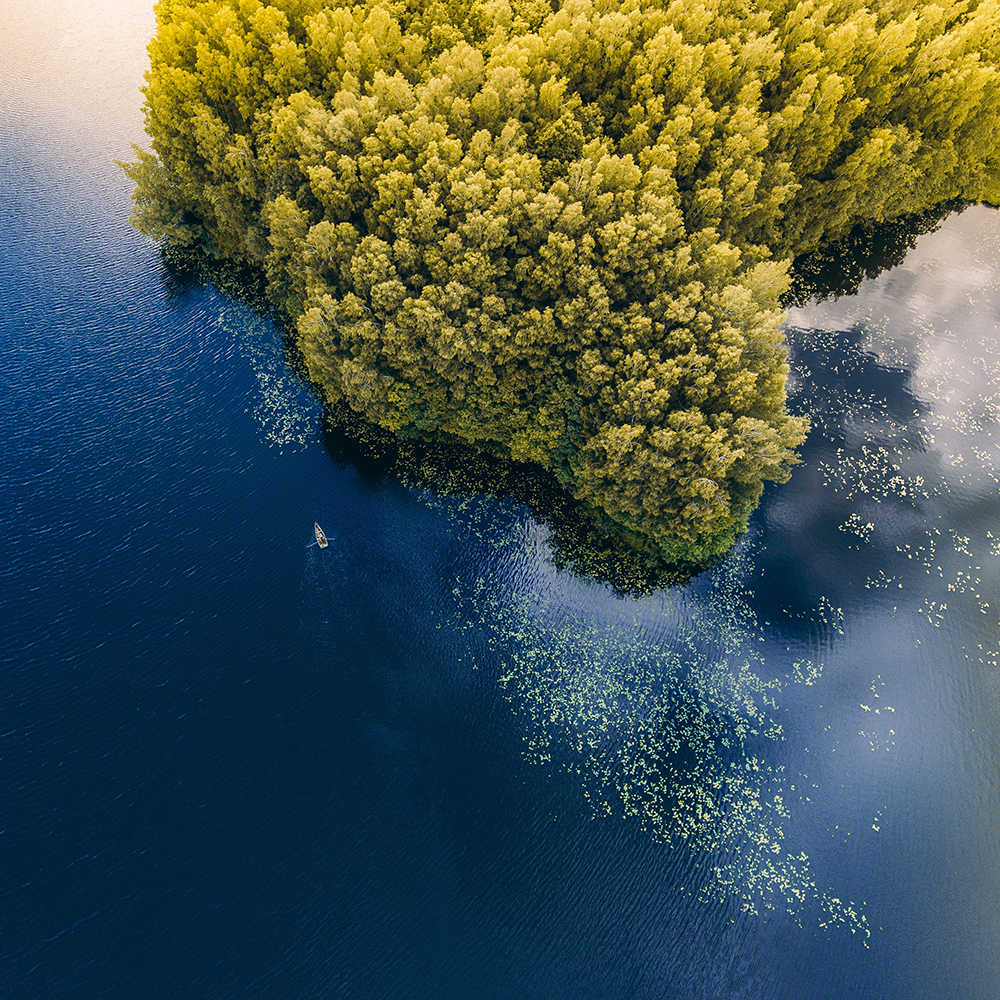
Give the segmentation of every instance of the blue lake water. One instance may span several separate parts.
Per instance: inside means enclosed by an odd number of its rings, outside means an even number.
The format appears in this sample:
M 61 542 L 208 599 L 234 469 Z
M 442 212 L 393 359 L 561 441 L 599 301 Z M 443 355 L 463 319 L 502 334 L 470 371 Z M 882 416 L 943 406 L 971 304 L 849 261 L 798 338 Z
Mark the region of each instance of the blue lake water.
M 339 463 L 324 442 L 320 404 L 286 365 L 279 334 L 242 304 L 169 280 L 156 249 L 127 226 L 129 184 L 112 162 L 143 141 L 140 85 L 153 18 L 148 5 L 7 1 L 0 12 L 0 387 L 0 995 L 4 998 L 575 998 L 997 1000 L 1000 978 L 1000 215 L 973 207 L 922 239 L 904 263 L 847 297 L 789 312 L 793 406 L 815 425 L 790 484 L 769 489 L 747 537 L 724 564 L 686 586 L 635 601 L 555 570 L 546 532 L 523 506 L 480 498 L 444 497 Z M 314 519 L 331 537 L 325 552 L 311 544 Z

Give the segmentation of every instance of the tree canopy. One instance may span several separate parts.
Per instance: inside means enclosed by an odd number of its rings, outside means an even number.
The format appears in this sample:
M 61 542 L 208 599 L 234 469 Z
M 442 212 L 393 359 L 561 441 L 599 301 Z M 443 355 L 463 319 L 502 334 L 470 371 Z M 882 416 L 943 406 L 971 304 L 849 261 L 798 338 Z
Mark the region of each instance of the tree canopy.
M 786 357 L 780 327 L 789 260 L 852 230 L 958 199 L 1000 201 L 1000 164 L 995 137 L 1000 108 L 1000 0 L 927 3 L 914 0 L 551 0 L 159 0 L 146 93 L 146 126 L 154 147 L 125 168 L 136 183 L 134 223 L 152 236 L 263 267 L 274 299 L 294 322 L 310 374 L 330 398 L 401 437 L 448 436 L 552 470 L 574 496 L 598 509 L 609 525 L 653 544 L 663 556 L 695 564 L 731 547 L 767 480 L 784 480 L 807 426 L 785 410 Z

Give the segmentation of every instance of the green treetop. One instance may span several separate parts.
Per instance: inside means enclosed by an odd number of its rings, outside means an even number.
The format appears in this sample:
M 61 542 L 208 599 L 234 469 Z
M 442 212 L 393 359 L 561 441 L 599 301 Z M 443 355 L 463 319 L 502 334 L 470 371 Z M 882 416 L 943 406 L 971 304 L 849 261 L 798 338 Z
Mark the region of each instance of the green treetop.
M 846 234 L 856 223 L 876 223 L 955 199 L 1000 201 L 1000 163 L 994 138 L 1000 103 L 1000 2 L 815 2 L 720 0 L 552 0 L 378 0 L 356 5 L 334 0 L 159 0 L 146 95 L 147 128 L 155 150 L 125 168 L 137 183 L 134 222 L 149 235 L 264 267 L 273 298 L 295 322 L 309 373 L 330 398 L 401 436 L 445 435 L 544 466 L 616 527 L 678 561 L 701 562 L 727 549 L 744 526 L 765 480 L 785 480 L 806 423 L 785 412 L 786 367 L 779 306 L 790 258 Z

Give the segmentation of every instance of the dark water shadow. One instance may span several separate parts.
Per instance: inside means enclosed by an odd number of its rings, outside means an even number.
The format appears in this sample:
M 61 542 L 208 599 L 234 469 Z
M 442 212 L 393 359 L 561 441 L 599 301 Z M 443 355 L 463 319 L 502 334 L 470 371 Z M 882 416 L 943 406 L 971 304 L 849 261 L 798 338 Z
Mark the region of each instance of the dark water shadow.
M 165 244 L 159 247 L 162 279 L 169 297 L 180 300 L 209 285 L 227 297 L 250 306 L 256 312 L 278 322 L 279 316 L 269 302 L 266 293 L 266 278 L 262 271 L 242 263 L 216 259 L 197 249 L 175 245 Z
M 965 211 L 973 202 L 953 200 L 919 213 L 905 216 L 876 225 L 856 225 L 845 238 L 794 259 L 791 272 L 792 284 L 782 303 L 784 307 L 801 306 L 812 300 L 822 301 L 855 294 L 863 282 L 901 264 L 920 236 L 936 231 L 948 216 Z

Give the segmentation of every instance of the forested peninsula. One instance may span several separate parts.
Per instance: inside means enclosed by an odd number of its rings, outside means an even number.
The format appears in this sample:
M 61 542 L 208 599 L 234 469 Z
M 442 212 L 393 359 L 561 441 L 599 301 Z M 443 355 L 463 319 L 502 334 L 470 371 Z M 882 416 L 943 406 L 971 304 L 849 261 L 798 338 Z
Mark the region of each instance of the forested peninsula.
M 702 564 L 732 547 L 766 481 L 786 479 L 807 424 L 785 410 L 786 355 L 780 328 L 790 260 L 866 225 L 929 209 L 954 199 L 1000 203 L 1000 1 L 823 0 L 368 0 L 160 0 L 145 93 L 146 127 L 154 148 L 124 168 L 135 183 L 133 223 L 154 238 L 264 270 L 270 298 L 293 326 L 310 375 L 329 400 L 402 437 L 445 438 L 545 468 L 614 530 L 674 562 Z

